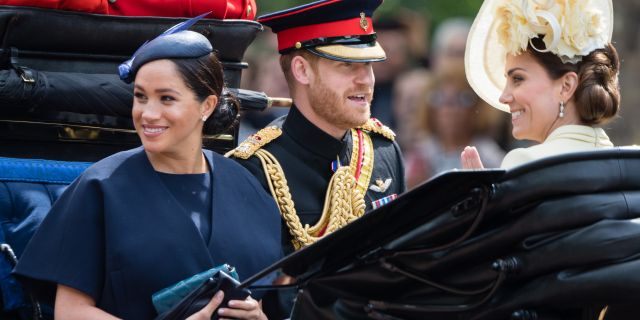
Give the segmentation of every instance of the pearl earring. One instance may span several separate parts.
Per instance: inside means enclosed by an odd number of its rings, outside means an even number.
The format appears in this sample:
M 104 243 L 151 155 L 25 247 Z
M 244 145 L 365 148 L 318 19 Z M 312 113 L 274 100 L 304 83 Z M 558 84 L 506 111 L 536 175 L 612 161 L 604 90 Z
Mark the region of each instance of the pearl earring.
M 204 114 L 201 119 L 202 119 L 203 122 L 206 122 L 207 118 L 206 114 L 205 116 Z
M 560 108 L 559 117 L 562 118 L 564 117 L 564 107 L 565 109 L 564 103 L 562 100 L 560 103 Z

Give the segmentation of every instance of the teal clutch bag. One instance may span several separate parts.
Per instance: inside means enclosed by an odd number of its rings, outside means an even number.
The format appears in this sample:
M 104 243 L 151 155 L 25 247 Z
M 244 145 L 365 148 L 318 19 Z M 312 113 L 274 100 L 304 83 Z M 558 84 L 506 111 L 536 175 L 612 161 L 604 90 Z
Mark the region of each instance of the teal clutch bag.
M 221 265 L 197 274 L 191 277 L 161 290 L 152 295 L 152 302 L 159 315 L 169 310 L 190 293 L 204 283 L 208 279 L 220 271 L 223 271 L 238 281 L 238 275 L 233 267 L 227 264 Z

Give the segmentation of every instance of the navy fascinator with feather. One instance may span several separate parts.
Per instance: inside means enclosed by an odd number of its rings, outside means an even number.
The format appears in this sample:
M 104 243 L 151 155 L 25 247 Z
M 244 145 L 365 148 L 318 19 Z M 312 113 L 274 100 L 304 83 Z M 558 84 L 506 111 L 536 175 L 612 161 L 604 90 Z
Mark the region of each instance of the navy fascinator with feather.
M 211 53 L 213 49 L 211 44 L 207 38 L 201 34 L 197 32 L 186 30 L 209 13 L 205 13 L 201 15 L 178 24 L 172 27 L 157 37 L 150 41 L 145 42 L 133 55 L 130 59 L 122 63 L 118 68 L 120 78 L 126 83 L 130 83 L 134 80 L 138 70 L 142 65 L 155 60 L 177 58 L 197 58 Z

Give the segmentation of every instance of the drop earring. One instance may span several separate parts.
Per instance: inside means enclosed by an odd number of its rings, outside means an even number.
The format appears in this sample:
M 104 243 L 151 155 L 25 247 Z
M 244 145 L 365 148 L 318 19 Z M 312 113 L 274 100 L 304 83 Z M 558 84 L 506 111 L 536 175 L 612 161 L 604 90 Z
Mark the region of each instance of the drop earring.
M 560 103 L 560 108 L 559 117 L 562 118 L 564 117 L 564 107 L 565 109 L 564 103 L 562 100 Z

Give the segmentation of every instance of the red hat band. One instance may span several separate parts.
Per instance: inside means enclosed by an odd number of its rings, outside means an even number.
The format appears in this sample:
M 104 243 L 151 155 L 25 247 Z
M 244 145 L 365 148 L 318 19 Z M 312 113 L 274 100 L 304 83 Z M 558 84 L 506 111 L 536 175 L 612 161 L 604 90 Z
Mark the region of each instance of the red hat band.
M 278 50 L 281 51 L 296 47 L 297 42 L 303 42 L 319 38 L 340 37 L 367 35 L 374 34 L 373 24 L 370 17 L 359 17 L 350 19 L 310 25 L 301 26 L 283 30 L 278 33 Z

